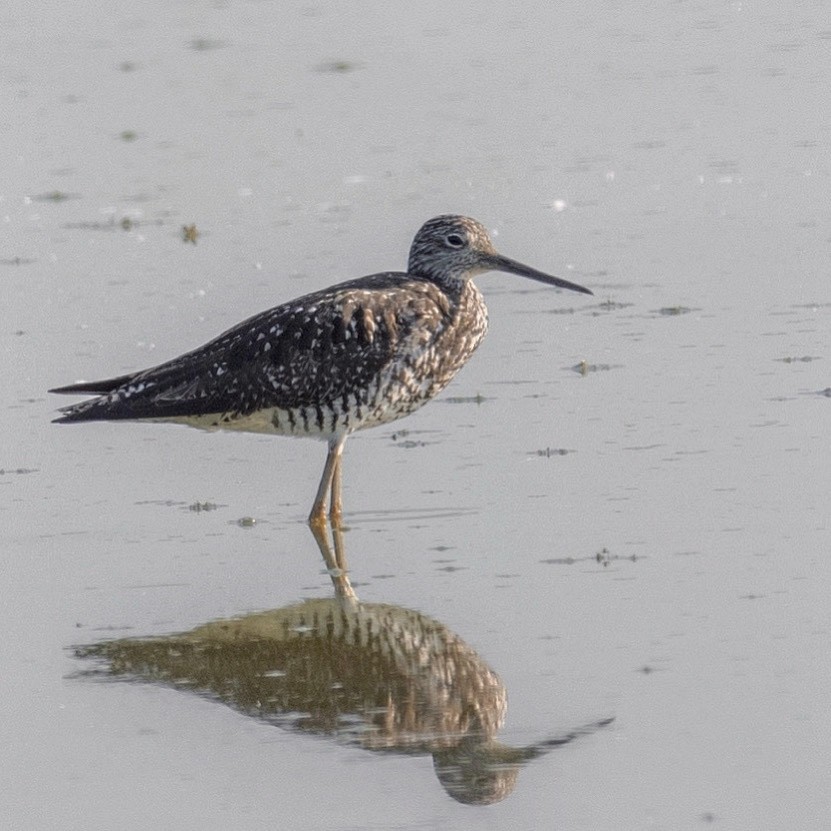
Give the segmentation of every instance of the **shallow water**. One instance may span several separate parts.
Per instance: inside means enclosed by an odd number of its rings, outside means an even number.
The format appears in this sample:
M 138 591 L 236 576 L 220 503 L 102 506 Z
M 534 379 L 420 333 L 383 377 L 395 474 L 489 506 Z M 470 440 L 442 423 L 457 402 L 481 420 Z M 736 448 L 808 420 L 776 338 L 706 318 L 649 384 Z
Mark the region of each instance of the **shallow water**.
M 12 6 L 3 19 L 4 165 L 1 334 L 9 360 L 0 411 L 4 690 L 2 791 L 8 828 L 537 828 L 825 828 L 829 811 L 829 496 L 831 457 L 829 345 L 829 32 L 822 6 L 700 2 L 692 6 L 525 4 L 521 15 L 496 5 L 151 4 Z M 445 649 L 423 653 L 423 672 L 399 656 L 389 698 L 352 702 L 376 653 L 351 651 L 356 667 L 325 664 L 337 718 L 320 726 L 294 696 L 282 709 L 245 706 L 207 685 L 132 669 L 129 683 L 111 683 L 106 659 L 76 656 L 104 642 L 141 643 L 267 612 L 278 617 L 304 600 L 333 603 L 333 584 L 305 520 L 325 457 L 323 444 L 150 425 L 52 426 L 52 385 L 139 369 L 188 350 L 256 311 L 338 280 L 403 265 L 412 234 L 427 217 L 449 210 L 473 215 L 494 229 L 503 253 L 593 288 L 594 299 L 570 295 L 495 273 L 478 279 L 492 315 L 490 336 L 442 398 L 406 420 L 349 439 L 345 459 L 346 552 L 352 588 L 367 610 L 388 609 L 429 626 Z M 466 657 L 463 672 L 486 679 L 505 715 L 434 736 L 441 708 L 428 682 L 450 643 Z M 481 762 L 510 783 L 490 805 L 463 805 L 442 786 L 433 757 L 438 743 L 540 750 Z M 413 708 L 406 741 L 368 747 L 367 727 L 404 713 Z M 449 690 L 465 690 L 448 661 Z M 393 629 L 391 643 L 420 640 Z

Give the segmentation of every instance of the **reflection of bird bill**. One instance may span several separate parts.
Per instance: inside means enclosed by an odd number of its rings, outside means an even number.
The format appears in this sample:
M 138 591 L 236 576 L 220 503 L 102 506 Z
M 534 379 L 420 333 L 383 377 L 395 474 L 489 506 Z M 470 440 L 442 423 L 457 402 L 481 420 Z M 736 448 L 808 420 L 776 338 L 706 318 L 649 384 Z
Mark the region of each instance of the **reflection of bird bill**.
M 447 793 L 460 803 L 486 805 L 500 801 L 507 797 L 515 788 L 520 768 L 526 763 L 557 747 L 564 745 L 582 736 L 590 734 L 612 722 L 614 718 L 608 718 L 581 727 L 559 737 L 522 748 L 515 748 L 488 740 L 477 742 L 472 738 L 464 740 L 455 748 L 435 753 L 433 758 L 436 775 Z

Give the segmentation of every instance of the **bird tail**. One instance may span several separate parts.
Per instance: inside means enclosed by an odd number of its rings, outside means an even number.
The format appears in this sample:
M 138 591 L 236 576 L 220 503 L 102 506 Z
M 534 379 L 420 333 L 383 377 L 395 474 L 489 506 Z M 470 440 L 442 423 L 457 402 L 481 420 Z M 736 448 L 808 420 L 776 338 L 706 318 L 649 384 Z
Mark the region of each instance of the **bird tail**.
M 130 374 L 104 380 L 87 382 L 82 382 L 61 387 L 50 389 L 48 392 L 58 394 L 78 394 L 105 395 L 114 391 L 132 381 L 137 373 Z
M 124 418 L 130 418 L 131 414 L 127 412 L 119 412 L 119 407 L 113 407 L 115 397 L 112 394 L 131 382 L 136 377 L 137 373 L 130 374 L 98 381 L 82 382 L 61 387 L 50 389 L 49 393 L 64 394 L 83 394 L 92 395 L 97 397 L 62 408 L 58 411 L 63 415 L 53 419 L 53 423 L 63 423 Z
M 87 394 L 95 397 L 60 409 L 61 416 L 53 419 L 54 423 L 112 420 L 170 419 L 216 412 L 215 403 L 209 395 L 199 395 L 198 379 L 181 376 L 181 367 L 174 367 L 163 377 L 147 378 L 148 371 L 136 373 L 100 381 L 83 382 L 50 390 L 50 392 L 64 394 Z
M 101 406 L 101 402 L 105 399 L 95 398 L 78 404 L 62 408 L 58 411 L 62 414 L 53 420 L 53 423 L 67 423 L 98 420 L 103 420 L 110 417 L 104 415 L 106 408 Z

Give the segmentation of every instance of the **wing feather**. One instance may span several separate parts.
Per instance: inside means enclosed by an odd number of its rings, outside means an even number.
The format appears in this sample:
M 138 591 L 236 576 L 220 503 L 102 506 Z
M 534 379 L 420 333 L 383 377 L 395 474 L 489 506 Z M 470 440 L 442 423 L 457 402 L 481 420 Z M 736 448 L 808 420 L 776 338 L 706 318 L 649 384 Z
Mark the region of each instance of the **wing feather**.
M 367 389 L 386 365 L 417 345 L 413 339 L 439 331 L 448 312 L 447 296 L 436 286 L 396 273 L 384 273 L 341 284 L 265 311 L 231 328 L 203 346 L 150 369 L 106 381 L 67 386 L 57 391 L 98 393 L 99 397 L 63 409 L 61 421 L 112 419 L 169 418 L 219 413 L 243 416 L 263 408 L 320 407 Z

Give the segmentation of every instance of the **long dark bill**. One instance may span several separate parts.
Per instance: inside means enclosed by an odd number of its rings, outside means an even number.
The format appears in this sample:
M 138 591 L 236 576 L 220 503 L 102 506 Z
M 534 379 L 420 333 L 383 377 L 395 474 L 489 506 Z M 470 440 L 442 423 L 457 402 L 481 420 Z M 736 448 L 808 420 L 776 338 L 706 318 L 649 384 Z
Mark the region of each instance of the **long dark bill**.
M 489 257 L 488 261 L 491 269 L 524 277 L 555 287 L 592 295 L 592 291 L 580 285 L 549 275 L 499 254 L 495 254 Z

